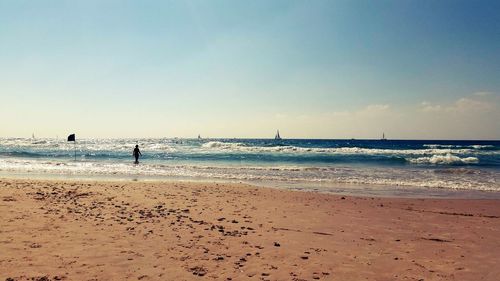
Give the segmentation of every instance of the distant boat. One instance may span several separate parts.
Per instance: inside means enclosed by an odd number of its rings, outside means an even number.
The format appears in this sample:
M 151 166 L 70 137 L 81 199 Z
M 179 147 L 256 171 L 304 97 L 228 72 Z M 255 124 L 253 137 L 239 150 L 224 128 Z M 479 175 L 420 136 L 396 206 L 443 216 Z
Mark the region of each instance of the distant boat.
M 41 140 L 37 140 L 35 137 L 34 133 L 32 133 L 32 137 L 31 142 L 33 144 L 45 144 L 46 142 L 47 141 Z
M 382 141 L 386 141 L 387 140 L 385 136 L 385 133 L 383 133 L 381 140 Z
M 281 140 L 282 138 L 280 136 L 279 131 L 278 129 L 274 139 L 277 140 Z

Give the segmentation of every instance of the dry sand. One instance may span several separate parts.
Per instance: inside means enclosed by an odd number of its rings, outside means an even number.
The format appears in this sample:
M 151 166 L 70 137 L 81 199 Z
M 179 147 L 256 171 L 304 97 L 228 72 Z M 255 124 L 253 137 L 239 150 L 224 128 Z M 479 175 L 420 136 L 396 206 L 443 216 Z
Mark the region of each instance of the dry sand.
M 0 280 L 316 280 L 500 280 L 500 200 L 453 200 L 353 197 L 288 191 L 231 184 L 168 182 L 133 182 L 55 181 L 0 179 Z

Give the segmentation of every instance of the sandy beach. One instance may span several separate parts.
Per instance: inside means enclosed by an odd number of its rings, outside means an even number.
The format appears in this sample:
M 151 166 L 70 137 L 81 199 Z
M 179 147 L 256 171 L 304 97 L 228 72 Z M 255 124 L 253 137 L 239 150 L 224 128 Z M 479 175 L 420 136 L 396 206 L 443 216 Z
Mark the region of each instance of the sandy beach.
M 500 205 L 498 200 L 420 199 L 356 197 L 261 188 L 237 184 L 172 182 L 83 181 L 0 179 L 0 280 L 478 280 L 498 280 L 500 253 Z

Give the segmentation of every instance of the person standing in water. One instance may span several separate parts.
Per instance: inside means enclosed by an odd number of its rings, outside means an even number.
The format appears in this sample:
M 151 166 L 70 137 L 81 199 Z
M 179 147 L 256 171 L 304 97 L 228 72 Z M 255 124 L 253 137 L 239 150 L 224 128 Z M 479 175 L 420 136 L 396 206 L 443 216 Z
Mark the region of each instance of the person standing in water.
M 139 160 L 138 162 L 139 156 L 143 156 L 142 155 L 139 149 L 138 145 L 136 145 L 134 150 L 133 151 L 133 155 L 135 158 L 135 160 L 134 164 L 139 164 Z

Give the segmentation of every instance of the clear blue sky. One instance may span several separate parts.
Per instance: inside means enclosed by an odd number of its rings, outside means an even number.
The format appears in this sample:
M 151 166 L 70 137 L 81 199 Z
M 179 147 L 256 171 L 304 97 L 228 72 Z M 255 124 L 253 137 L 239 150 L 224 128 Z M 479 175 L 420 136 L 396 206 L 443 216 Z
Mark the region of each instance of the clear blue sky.
M 32 132 L 40 136 L 51 137 L 73 132 L 85 137 L 196 137 L 199 133 L 208 137 L 272 137 L 279 127 L 284 137 L 322 138 L 379 137 L 384 130 L 390 138 L 479 138 L 500 139 L 500 1 L 421 0 L 367 1 L 290 1 L 38 1 L 0 0 L 0 93 L 2 101 L 0 108 L 0 136 L 30 136 Z

